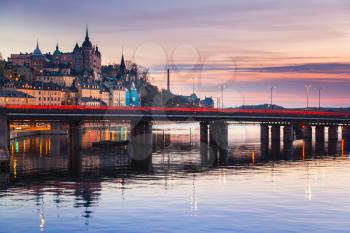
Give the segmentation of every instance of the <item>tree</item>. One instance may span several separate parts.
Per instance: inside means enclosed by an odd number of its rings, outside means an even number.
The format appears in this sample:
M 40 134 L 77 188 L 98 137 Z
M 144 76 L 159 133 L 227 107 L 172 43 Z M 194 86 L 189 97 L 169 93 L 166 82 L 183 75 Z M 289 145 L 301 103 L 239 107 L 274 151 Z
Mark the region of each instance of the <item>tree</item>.
M 3 60 L 2 54 L 0 51 L 0 76 L 3 76 L 4 70 L 6 64 L 5 60 Z

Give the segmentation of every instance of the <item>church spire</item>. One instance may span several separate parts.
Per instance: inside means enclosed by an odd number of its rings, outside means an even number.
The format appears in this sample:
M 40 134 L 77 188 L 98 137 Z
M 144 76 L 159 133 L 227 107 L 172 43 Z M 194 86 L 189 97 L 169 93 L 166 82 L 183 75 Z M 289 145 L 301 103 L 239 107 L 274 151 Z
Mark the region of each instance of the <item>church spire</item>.
M 86 26 L 86 34 L 85 39 L 82 45 L 82 48 L 87 48 L 91 49 L 93 47 L 91 42 L 90 41 L 89 37 L 88 26 Z
M 85 40 L 89 40 L 89 36 L 88 27 L 86 24 L 86 33 Z
M 39 47 L 39 43 L 37 38 L 37 41 L 36 48 L 33 53 L 35 55 L 42 55 L 41 51 Z
M 126 67 L 125 60 L 124 61 L 124 56 L 123 47 L 122 50 L 122 56 L 120 66 L 120 71 L 122 75 L 124 75 Z
M 58 42 L 57 42 L 55 51 L 54 51 L 53 55 L 57 55 L 61 54 L 61 50 L 60 52 L 59 47 Z

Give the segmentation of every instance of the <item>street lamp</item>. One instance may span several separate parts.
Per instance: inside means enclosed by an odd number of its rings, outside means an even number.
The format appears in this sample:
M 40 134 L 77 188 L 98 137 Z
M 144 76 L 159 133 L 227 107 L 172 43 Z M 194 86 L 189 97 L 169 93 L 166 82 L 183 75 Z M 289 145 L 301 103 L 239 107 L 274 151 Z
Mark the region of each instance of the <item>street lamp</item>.
M 309 107 L 309 97 L 311 86 L 312 85 L 305 85 L 306 90 L 307 104 L 307 110 Z
M 196 77 L 193 76 L 192 79 L 192 92 L 194 95 L 195 91 L 195 81 Z
M 319 101 L 318 99 L 319 105 L 319 109 L 321 109 L 321 91 L 325 89 L 326 88 L 316 88 L 316 89 L 318 92 L 318 97 Z
M 220 86 L 221 90 L 221 107 L 223 110 L 224 106 L 224 91 L 225 85 L 222 85 Z
M 273 90 L 277 88 L 275 86 L 271 86 L 273 87 L 270 87 L 270 105 L 272 109 L 273 107 Z

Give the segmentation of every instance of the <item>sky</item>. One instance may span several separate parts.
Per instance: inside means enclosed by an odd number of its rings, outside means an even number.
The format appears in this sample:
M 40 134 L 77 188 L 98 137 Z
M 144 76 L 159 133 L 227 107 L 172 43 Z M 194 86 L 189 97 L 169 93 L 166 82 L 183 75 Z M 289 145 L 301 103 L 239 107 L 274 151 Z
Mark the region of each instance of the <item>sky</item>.
M 221 86 L 224 86 L 224 106 L 234 106 L 270 103 L 270 90 L 273 86 L 273 103 L 289 107 L 304 107 L 306 103 L 305 85 L 311 85 L 310 94 L 310 106 L 318 106 L 318 95 L 317 88 L 322 88 L 321 100 L 322 106 L 350 106 L 350 1 L 344 0 L 181 0 L 174 1 L 154 0 L 130 0 L 126 1 L 114 0 L 95 1 L 91 0 L 0 0 L 0 51 L 6 59 L 11 53 L 30 52 L 34 50 L 38 38 L 42 52 L 53 52 L 57 41 L 62 51 L 72 51 L 76 42 L 83 43 L 86 24 L 89 28 L 91 42 L 99 46 L 103 64 L 119 63 L 122 49 L 126 59 L 148 68 L 150 73 L 150 81 L 161 88 L 166 86 L 166 69 L 171 68 L 171 90 L 177 94 L 190 94 L 194 90 L 202 98 L 210 96 L 217 100 L 221 95 Z

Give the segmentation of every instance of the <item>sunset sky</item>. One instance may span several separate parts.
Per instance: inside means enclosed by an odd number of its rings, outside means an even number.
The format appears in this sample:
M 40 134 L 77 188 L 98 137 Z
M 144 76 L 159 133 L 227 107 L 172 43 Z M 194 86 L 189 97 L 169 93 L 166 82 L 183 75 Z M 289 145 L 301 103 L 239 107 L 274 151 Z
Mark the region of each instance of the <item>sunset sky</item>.
M 84 38 L 85 26 L 89 26 L 90 38 L 93 43 L 98 45 L 102 53 L 103 64 L 119 63 L 122 49 L 126 58 L 150 69 L 151 82 L 165 88 L 165 67 L 170 67 L 172 74 L 172 92 L 179 94 L 190 94 L 192 90 L 192 83 L 195 82 L 195 90 L 201 97 L 210 96 L 216 99 L 220 94 L 220 85 L 225 85 L 225 106 L 246 105 L 269 102 L 269 88 L 275 86 L 274 103 L 290 107 L 302 107 L 306 105 L 305 84 L 312 84 L 311 97 L 311 105 L 317 105 L 317 92 L 314 88 L 325 88 L 322 94 L 322 102 L 324 106 L 350 106 L 350 1 L 342 0 L 183 0 L 172 1 L 156 0 L 130 0 L 126 1 L 112 0 L 95 1 L 89 0 L 62 0 L 58 1 L 38 0 L 0 0 L 0 51 L 6 59 L 11 53 L 32 52 L 38 39 L 42 52 L 53 52 L 57 41 L 62 51 L 72 51 L 76 42 L 81 44 Z

